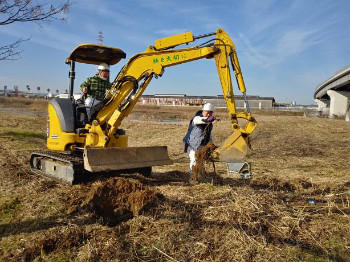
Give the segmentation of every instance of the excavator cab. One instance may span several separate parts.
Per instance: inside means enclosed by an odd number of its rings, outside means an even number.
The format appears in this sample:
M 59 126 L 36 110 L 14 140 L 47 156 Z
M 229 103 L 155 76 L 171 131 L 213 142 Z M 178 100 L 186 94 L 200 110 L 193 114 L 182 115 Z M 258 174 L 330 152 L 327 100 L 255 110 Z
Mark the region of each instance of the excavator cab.
M 118 63 L 122 59 L 126 58 L 126 54 L 122 50 L 117 48 L 99 45 L 91 44 L 81 44 L 73 50 L 66 60 L 66 64 L 70 64 L 70 71 L 69 75 L 70 81 L 69 94 L 70 98 L 73 98 L 73 94 L 75 74 L 75 62 L 98 65 L 102 63 L 106 63 L 108 65 L 114 65 Z M 81 99 L 76 101 L 76 124 L 77 128 L 83 128 L 88 121 L 88 118 L 82 95 Z
M 84 141 L 80 142 L 80 132 L 85 132 L 85 126 L 89 122 L 83 99 L 74 99 L 75 62 L 76 63 L 99 65 L 101 63 L 105 63 L 109 65 L 114 65 L 127 56 L 121 49 L 106 46 L 91 44 L 81 44 L 73 50 L 66 60 L 66 64 L 70 64 L 69 79 L 70 77 L 68 99 L 60 98 L 53 98 L 49 103 L 48 109 L 49 117 L 47 134 L 48 132 L 47 145 L 50 150 L 61 151 L 71 150 L 70 146 L 77 145 L 83 146 Z

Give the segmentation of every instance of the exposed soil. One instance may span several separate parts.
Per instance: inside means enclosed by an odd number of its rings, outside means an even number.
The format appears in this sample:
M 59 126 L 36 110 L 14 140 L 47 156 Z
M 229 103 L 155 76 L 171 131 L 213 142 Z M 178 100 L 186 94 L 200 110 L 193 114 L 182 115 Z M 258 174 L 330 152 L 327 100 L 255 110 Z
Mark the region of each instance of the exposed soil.
M 106 181 L 92 186 L 86 194 L 83 193 L 77 189 L 78 194 L 76 194 L 68 201 L 67 212 L 71 214 L 78 211 L 81 212 L 85 211 L 90 212 L 103 219 L 103 222 L 113 226 L 120 222 L 125 221 L 139 215 L 141 212 L 146 210 L 152 206 L 154 206 L 161 197 L 160 193 L 155 193 L 152 189 L 138 181 L 124 178 L 111 178 Z

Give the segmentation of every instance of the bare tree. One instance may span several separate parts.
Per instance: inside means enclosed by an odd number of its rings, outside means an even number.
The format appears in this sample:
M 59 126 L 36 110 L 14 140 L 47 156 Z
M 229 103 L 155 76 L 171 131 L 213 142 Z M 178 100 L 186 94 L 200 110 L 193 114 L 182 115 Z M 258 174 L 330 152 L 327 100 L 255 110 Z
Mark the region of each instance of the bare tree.
M 4 46 L 0 46 L 0 61 L 3 60 L 16 60 L 20 58 L 20 53 L 22 52 L 18 50 L 18 48 L 21 42 L 28 40 L 29 39 L 25 39 L 21 38 L 16 41 L 10 44 Z
M 34 22 L 41 26 L 44 22 L 48 23 L 54 20 L 66 21 L 65 15 L 69 12 L 69 8 L 73 3 L 69 0 L 62 0 L 63 3 L 55 6 L 44 3 L 39 4 L 38 0 L 0 0 L 0 26 L 7 25 L 18 22 Z M 16 60 L 20 58 L 20 53 L 23 52 L 17 49 L 23 41 L 29 40 L 29 38 L 21 38 L 16 41 L 12 43 L 0 46 L 0 60 Z

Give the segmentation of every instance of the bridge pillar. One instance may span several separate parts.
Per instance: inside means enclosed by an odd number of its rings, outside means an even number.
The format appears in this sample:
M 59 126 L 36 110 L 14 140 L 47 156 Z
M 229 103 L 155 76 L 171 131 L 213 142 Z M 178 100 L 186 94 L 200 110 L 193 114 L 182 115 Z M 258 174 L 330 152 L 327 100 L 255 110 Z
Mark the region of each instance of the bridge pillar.
M 313 100 L 316 102 L 318 106 L 318 110 L 320 113 L 320 115 L 329 115 L 329 103 L 328 105 L 327 101 L 322 100 L 318 99 Z
M 324 101 L 317 99 L 313 100 L 317 103 L 319 111 L 320 110 L 321 111 L 325 108 L 327 108 L 327 103 Z
M 350 92 L 340 91 L 328 90 L 327 93 L 329 95 L 330 99 L 330 110 L 329 115 L 331 118 L 335 116 L 341 117 L 345 116 L 349 108 L 349 104 Z

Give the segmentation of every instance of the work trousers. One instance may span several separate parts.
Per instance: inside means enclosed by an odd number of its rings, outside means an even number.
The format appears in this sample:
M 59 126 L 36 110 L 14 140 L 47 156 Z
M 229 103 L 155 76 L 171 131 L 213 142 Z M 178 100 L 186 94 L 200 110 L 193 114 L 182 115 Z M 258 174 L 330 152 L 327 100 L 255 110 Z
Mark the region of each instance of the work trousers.
M 90 120 L 91 116 L 90 114 L 91 112 L 91 108 L 99 103 L 100 101 L 94 98 L 90 97 L 89 97 L 85 99 L 85 103 L 87 115 L 89 120 Z
M 187 151 L 187 153 L 190 159 L 190 172 L 192 172 L 192 168 L 196 165 L 196 161 L 195 156 L 196 150 L 195 150 L 190 146 L 188 146 Z

